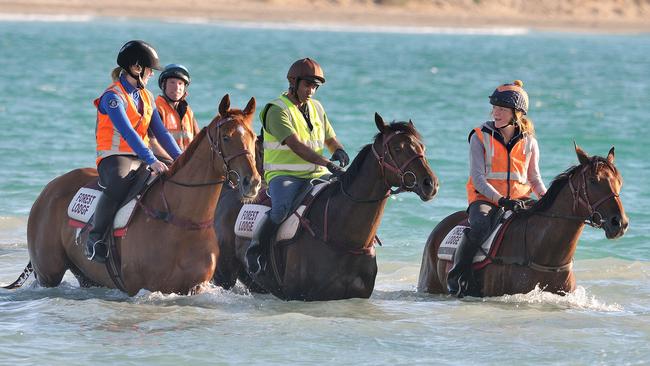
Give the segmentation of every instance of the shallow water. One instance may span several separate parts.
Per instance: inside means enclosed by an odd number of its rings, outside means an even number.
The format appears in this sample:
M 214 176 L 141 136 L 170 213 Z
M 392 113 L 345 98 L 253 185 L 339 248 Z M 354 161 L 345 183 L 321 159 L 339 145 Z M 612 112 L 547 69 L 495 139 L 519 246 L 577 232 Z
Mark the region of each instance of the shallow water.
M 261 105 L 283 91 L 285 69 L 295 58 L 311 56 L 322 62 L 328 82 L 317 92 L 341 140 L 353 155 L 376 133 L 372 116 L 376 110 L 389 120 L 413 120 L 425 139 L 428 159 L 441 181 L 440 194 L 431 202 L 423 203 L 414 195 L 404 194 L 389 200 L 379 233 L 384 246 L 377 249 L 379 272 L 375 291 L 369 301 L 360 299 L 314 303 L 284 302 L 267 295 L 252 295 L 240 286 L 229 292 L 216 288 L 197 296 L 164 295 L 142 291 L 132 299 L 115 290 L 80 288 L 70 273 L 59 288 L 45 289 L 31 285 L 15 291 L 0 290 L 0 361 L 9 364 L 229 364 L 305 363 L 350 364 L 644 364 L 650 363 L 650 293 L 649 216 L 644 209 L 650 205 L 648 145 L 636 140 L 648 121 L 650 37 L 636 36 L 577 35 L 498 30 L 488 33 L 432 29 L 418 34 L 407 29 L 300 29 L 206 24 L 182 24 L 73 18 L 61 22 L 6 19 L 0 22 L 0 66 L 11 86 L 0 93 L 0 124 L 3 130 L 0 157 L 0 284 L 13 282 L 27 262 L 26 221 L 32 203 L 47 181 L 73 168 L 94 165 L 94 111 L 91 103 L 108 84 L 116 50 L 129 38 L 146 39 L 157 47 L 163 63 L 180 62 L 191 68 L 193 78 L 190 101 L 202 126 L 214 116 L 220 97 L 230 92 L 234 105 L 242 106 L 253 94 Z M 537 291 L 520 295 L 464 300 L 415 292 L 424 241 L 435 224 L 449 213 L 464 208 L 467 167 L 467 132 L 489 116 L 487 97 L 498 83 L 522 78 L 531 98 L 531 116 L 535 122 L 542 153 L 541 170 L 546 183 L 577 161 L 572 146 L 574 139 L 590 153 L 603 155 L 615 144 L 617 163 L 625 181 L 621 196 L 631 222 L 624 238 L 609 242 L 602 231 L 586 227 L 580 241 L 575 262 L 578 291 L 565 297 Z

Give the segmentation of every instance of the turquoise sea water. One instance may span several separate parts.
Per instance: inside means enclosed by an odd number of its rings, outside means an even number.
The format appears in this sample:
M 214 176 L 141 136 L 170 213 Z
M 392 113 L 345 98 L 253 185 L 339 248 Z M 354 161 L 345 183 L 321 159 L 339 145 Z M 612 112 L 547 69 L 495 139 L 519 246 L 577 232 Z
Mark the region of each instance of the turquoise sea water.
M 650 104 L 650 37 L 530 32 L 526 30 L 378 29 L 371 31 L 351 28 L 261 27 L 237 24 L 169 23 L 93 19 L 61 22 L 10 20 L 0 21 L 0 66 L 4 80 L 0 101 L 0 283 L 12 282 L 27 262 L 26 219 L 34 199 L 49 180 L 76 167 L 94 166 L 94 112 L 92 102 L 107 86 L 118 48 L 129 39 L 145 39 L 157 47 L 162 63 L 184 63 L 192 73 L 190 102 L 202 126 L 216 114 L 217 103 L 228 92 L 235 106 L 243 106 L 252 95 L 262 104 L 286 89 L 286 69 L 296 58 L 312 56 L 324 66 L 327 82 L 316 94 L 324 105 L 340 139 L 353 155 L 374 136 L 374 111 L 391 120 L 413 120 L 427 144 L 427 158 L 440 179 L 441 187 L 435 200 L 423 204 L 414 194 L 402 194 L 389 201 L 379 233 L 385 246 L 377 249 L 379 274 L 372 299 L 319 303 L 283 302 L 268 296 L 251 295 L 238 286 L 233 293 L 215 289 L 204 295 L 185 297 L 143 292 L 131 299 L 114 290 L 80 289 L 71 275 L 58 289 L 29 287 L 15 291 L 0 290 L 0 359 L 9 364 L 85 364 L 92 363 L 141 364 L 337 363 L 342 364 L 645 364 L 650 362 L 650 273 L 649 152 L 642 129 L 648 125 L 647 109 Z M 467 175 L 467 133 L 490 116 L 487 97 L 499 83 L 522 79 L 531 99 L 530 117 L 535 121 L 541 152 L 542 175 L 548 186 L 553 177 L 577 162 L 573 148 L 574 140 L 592 154 L 605 155 L 613 144 L 616 148 L 616 162 L 625 180 L 621 196 L 630 220 L 630 228 L 623 238 L 611 242 L 597 229 L 585 228 L 574 263 L 579 289 L 564 298 L 536 291 L 523 295 L 460 301 L 446 296 L 419 295 L 414 292 L 424 241 L 439 219 L 466 206 L 464 185 Z M 155 81 L 148 88 L 157 93 Z

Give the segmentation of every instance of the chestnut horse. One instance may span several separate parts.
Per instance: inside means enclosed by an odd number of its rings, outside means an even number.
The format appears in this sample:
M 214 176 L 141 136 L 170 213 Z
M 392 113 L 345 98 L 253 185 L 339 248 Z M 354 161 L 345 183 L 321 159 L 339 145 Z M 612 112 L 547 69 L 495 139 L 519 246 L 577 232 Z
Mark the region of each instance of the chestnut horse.
M 479 270 L 475 274 L 482 296 L 498 296 L 509 294 L 530 292 L 538 285 L 545 291 L 560 294 L 565 294 L 574 291 L 576 287 L 572 264 L 578 241 L 585 224 L 604 229 L 607 239 L 614 239 L 623 235 L 629 225 L 619 194 L 622 184 L 622 178 L 614 164 L 614 147 L 610 150 L 607 158 L 596 156 L 590 157 L 576 145 L 575 149 L 580 163 L 556 177 L 546 194 L 529 209 L 516 212 L 504 236 L 500 247 L 492 263 Z M 436 226 L 428 238 L 424 251 L 418 283 L 418 291 L 433 293 L 447 293 L 446 278 L 451 263 L 439 260 L 437 256 L 439 246 L 449 231 L 468 216 L 463 210 L 448 216 Z
M 282 299 L 314 301 L 353 298 L 368 298 L 372 293 L 377 272 L 377 266 L 373 243 L 388 198 L 392 187 L 398 187 L 402 190 L 415 192 L 424 201 L 431 200 L 437 192 L 439 182 L 424 157 L 425 148 L 412 122 L 396 122 L 386 125 L 381 117 L 376 113 L 375 123 L 380 132 L 376 135 L 373 143 L 364 147 L 338 181 L 332 183 L 317 196 L 305 217 L 310 229 L 301 228 L 293 239 L 273 244 L 272 257 L 266 270 L 252 280 L 247 271 L 244 257 L 249 241 L 235 236 L 234 229 L 235 220 L 241 207 L 234 198 L 234 192 L 224 190 L 222 198 L 230 204 L 218 207 L 215 217 L 215 226 L 222 255 L 219 260 L 214 280 L 216 284 L 225 288 L 231 288 L 238 278 L 254 291 L 267 291 Z
M 245 200 L 257 196 L 261 179 L 255 168 L 253 152 L 256 137 L 251 127 L 255 106 L 255 98 L 251 99 L 244 110 L 230 109 L 230 99 L 226 94 L 219 105 L 219 115 L 199 133 L 187 149 L 174 163 L 165 176 L 155 182 L 141 200 L 143 207 L 168 213 L 167 220 L 159 220 L 145 210 L 137 209 L 129 224 L 127 235 L 115 239 L 121 258 L 121 273 L 124 291 L 132 296 L 142 289 L 172 293 L 186 294 L 195 290 L 212 278 L 219 254 L 215 233 L 212 226 L 214 213 L 224 179 L 239 186 L 237 193 Z M 33 205 L 28 219 L 27 236 L 30 261 L 22 278 L 33 268 L 39 284 L 46 287 L 58 286 L 68 268 L 77 278 L 81 286 L 117 287 L 109 275 L 106 265 L 87 260 L 83 252 L 83 245 L 75 245 L 75 229 L 68 225 L 67 207 L 77 190 L 98 177 L 95 168 L 75 169 L 55 179 L 46 186 Z M 13 283 L 11 287 L 17 287 L 22 284 Z

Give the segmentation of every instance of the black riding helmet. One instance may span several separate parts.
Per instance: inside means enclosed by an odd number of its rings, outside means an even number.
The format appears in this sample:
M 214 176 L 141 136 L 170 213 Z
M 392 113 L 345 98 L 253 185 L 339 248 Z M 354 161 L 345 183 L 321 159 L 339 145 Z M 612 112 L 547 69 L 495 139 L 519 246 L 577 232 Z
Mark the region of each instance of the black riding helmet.
M 118 54 L 117 60 L 117 64 L 127 71 L 131 65 L 139 65 L 143 67 L 148 67 L 152 69 L 162 70 L 157 52 L 155 50 L 150 44 L 140 40 L 132 40 L 123 45 Z
M 161 73 L 158 80 L 158 84 L 160 89 L 164 91 L 164 85 L 165 81 L 169 78 L 176 78 L 184 81 L 187 87 L 191 82 L 191 78 L 188 69 L 184 66 L 180 64 L 168 64 Z
M 516 80 L 509 84 L 504 84 L 497 87 L 489 98 L 491 104 L 497 106 L 509 108 L 521 111 L 523 114 L 527 114 L 529 103 L 528 93 L 523 88 L 523 82 L 520 80 Z
M 157 53 L 153 47 L 144 41 L 138 40 L 132 40 L 123 45 L 118 53 L 117 64 L 136 80 L 138 89 L 144 89 L 144 84 L 142 78 L 147 67 L 153 69 L 162 70 Z M 140 74 L 132 74 L 130 67 L 134 65 L 138 65 L 142 67 Z

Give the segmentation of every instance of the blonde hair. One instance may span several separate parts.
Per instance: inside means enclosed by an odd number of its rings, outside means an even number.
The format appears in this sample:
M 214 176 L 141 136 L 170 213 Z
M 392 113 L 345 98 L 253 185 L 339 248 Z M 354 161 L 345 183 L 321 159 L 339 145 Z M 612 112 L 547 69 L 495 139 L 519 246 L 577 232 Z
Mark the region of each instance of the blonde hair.
M 118 66 L 119 67 L 114 68 L 111 73 L 111 78 L 113 82 L 118 81 L 120 77 L 124 70 L 122 67 Z
M 533 121 L 524 115 L 522 111 L 514 110 L 514 114 L 516 123 L 518 124 L 522 133 L 526 132 L 532 136 L 536 135 L 535 134 L 535 131 Z

